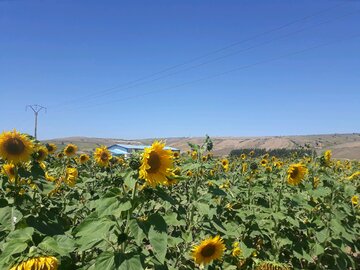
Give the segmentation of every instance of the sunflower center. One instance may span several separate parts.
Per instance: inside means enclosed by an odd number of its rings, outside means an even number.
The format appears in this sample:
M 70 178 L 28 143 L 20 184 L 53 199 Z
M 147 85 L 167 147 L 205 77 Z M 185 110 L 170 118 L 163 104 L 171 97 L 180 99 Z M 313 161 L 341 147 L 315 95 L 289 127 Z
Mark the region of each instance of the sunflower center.
M 22 140 L 17 138 L 9 138 L 5 143 L 5 148 L 6 152 L 12 155 L 17 155 L 22 154 L 25 149 L 25 146 Z
M 12 166 L 9 170 L 9 174 L 11 175 L 15 175 L 15 171 L 13 167 Z
M 74 148 L 73 147 L 69 147 L 66 149 L 66 153 L 69 153 L 67 154 L 72 153 L 74 152 Z
M 201 255 L 204 257 L 210 257 L 215 253 L 216 249 L 216 248 L 213 244 L 209 244 L 205 246 L 201 251 Z
M 148 173 L 152 173 L 157 172 L 161 165 L 161 161 L 159 155 L 155 152 L 151 152 L 150 155 L 148 162 L 148 163 L 150 166 L 150 167 L 147 171 Z
M 294 179 L 295 178 L 296 178 L 299 173 L 299 169 L 296 167 L 295 166 L 290 174 L 290 177 Z
M 103 161 L 107 161 L 108 159 L 108 157 L 107 152 L 106 154 L 105 152 L 101 154 L 101 160 Z

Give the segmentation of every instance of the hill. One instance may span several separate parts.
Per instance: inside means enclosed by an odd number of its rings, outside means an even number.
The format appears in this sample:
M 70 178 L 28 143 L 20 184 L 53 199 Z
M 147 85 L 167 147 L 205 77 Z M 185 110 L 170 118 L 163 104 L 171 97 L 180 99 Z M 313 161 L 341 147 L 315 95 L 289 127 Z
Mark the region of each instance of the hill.
M 245 148 L 260 148 L 271 149 L 282 148 L 293 149 L 307 144 L 320 153 L 325 150 L 329 149 L 333 151 L 333 158 L 350 159 L 360 159 L 360 133 L 354 133 L 352 134 L 338 134 L 316 135 L 294 136 L 278 136 L 256 137 L 213 137 L 214 151 L 214 155 L 225 155 L 229 154 L 231 150 Z M 49 140 L 43 142 L 54 142 L 60 148 L 64 147 L 66 144 L 71 143 L 78 145 L 80 150 L 87 152 L 92 150 L 96 147 L 102 145 L 108 146 L 116 143 L 129 144 L 150 144 L 155 139 L 146 139 L 130 140 L 110 138 L 69 137 Z M 187 142 L 201 144 L 204 138 L 202 137 L 180 137 L 178 138 L 158 138 L 166 141 L 167 145 L 178 148 L 184 151 L 189 149 Z

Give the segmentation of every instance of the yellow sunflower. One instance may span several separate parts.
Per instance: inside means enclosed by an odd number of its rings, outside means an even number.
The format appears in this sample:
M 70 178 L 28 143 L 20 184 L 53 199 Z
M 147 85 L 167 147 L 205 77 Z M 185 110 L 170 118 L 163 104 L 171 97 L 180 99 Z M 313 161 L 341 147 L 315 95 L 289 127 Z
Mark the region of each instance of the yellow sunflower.
M 63 152 L 59 152 L 57 155 L 57 159 L 58 158 L 60 159 L 64 157 L 64 153 Z
M 240 257 L 238 256 L 242 255 L 242 251 L 240 247 L 240 243 L 239 242 L 235 242 L 232 244 L 233 250 L 232 248 L 231 255 L 234 257 Z
M 48 154 L 48 151 L 46 147 L 42 146 L 41 146 L 37 148 L 35 152 L 35 157 L 37 161 L 40 161 L 38 162 L 44 161 Z
M 51 143 L 48 143 L 45 145 L 48 151 L 48 154 L 52 154 L 55 153 L 56 149 L 57 151 L 57 146 L 55 144 Z
M 78 160 L 80 164 L 84 164 L 85 163 L 90 159 L 89 155 L 85 154 L 81 154 Z
M 191 152 L 191 156 L 193 160 L 196 160 L 198 156 L 197 150 L 196 152 L 195 150 Z
M 71 157 L 75 155 L 78 149 L 79 148 L 75 145 L 73 144 L 69 144 L 65 147 L 64 152 L 64 153 L 67 157 Z
M 94 156 L 95 161 L 101 166 L 103 167 L 107 167 L 109 164 L 110 160 L 112 157 L 110 152 L 105 145 L 100 147 L 95 149 Z
M 0 157 L 6 160 L 15 164 L 22 162 L 25 162 L 29 160 L 33 151 L 34 146 L 30 139 L 28 139 L 25 135 L 21 134 L 14 129 L 13 131 L 3 132 L 0 136 Z
M 3 166 L 3 170 L 2 170 L 5 175 L 7 175 L 10 181 L 13 182 L 15 178 L 16 174 L 15 165 L 11 163 L 7 164 L 4 164 Z
M 303 179 L 307 173 L 308 171 L 308 170 L 305 166 L 300 163 L 296 164 L 291 164 L 287 172 L 287 182 L 291 185 L 297 186 Z
M 222 256 L 225 250 L 226 249 L 222 239 L 221 240 L 220 236 L 215 236 L 202 241 L 199 245 L 195 246 L 192 250 L 192 256 L 196 263 L 200 265 L 205 265 L 210 263 L 214 260 L 220 259 Z
M 350 176 L 346 178 L 350 180 L 355 179 L 359 177 L 360 179 L 360 171 L 358 171 L 354 173 Z
M 172 173 L 173 165 L 173 159 L 172 150 L 164 150 L 165 144 L 159 141 L 155 141 L 151 147 L 145 149 L 142 155 L 142 163 L 139 169 L 139 177 L 144 180 L 153 187 L 158 184 L 162 184 L 167 182 L 167 177 L 171 177 Z
M 262 159 L 260 163 L 261 163 L 262 166 L 266 167 L 268 162 L 267 159 Z
M 50 256 L 45 256 L 41 257 L 38 257 L 29 259 L 18 264 L 12 267 L 10 270 L 29 270 L 33 269 L 42 270 L 57 270 L 58 268 L 58 261 L 56 257 Z
M 245 160 L 246 158 L 246 154 L 242 153 L 244 154 L 240 154 L 242 155 L 240 156 L 242 160 Z
M 328 151 L 325 151 L 324 155 L 324 159 L 327 165 L 328 163 L 329 165 L 331 158 L 332 154 L 331 150 L 326 150 Z
M 352 195 L 351 201 L 353 205 L 358 205 L 359 199 L 360 198 L 356 195 L 354 195 L 353 197 Z
M 180 156 L 179 152 L 175 151 L 173 154 L 174 158 L 176 158 L 176 159 L 180 157 Z
M 68 167 L 66 170 L 65 181 L 65 182 L 68 186 L 73 187 L 75 185 L 77 177 L 78 177 L 78 170 L 75 168 Z

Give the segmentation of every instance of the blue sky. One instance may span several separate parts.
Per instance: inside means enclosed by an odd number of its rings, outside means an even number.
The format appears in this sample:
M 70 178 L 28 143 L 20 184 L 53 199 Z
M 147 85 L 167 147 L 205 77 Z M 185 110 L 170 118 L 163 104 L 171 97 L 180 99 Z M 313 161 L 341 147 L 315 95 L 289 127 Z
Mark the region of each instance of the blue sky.
M 293 1 L 277 0 L 192 1 L 188 0 L 133 1 L 53 0 L 44 1 L 26 0 L 0 0 L 0 130 L 18 129 L 23 132 L 33 133 L 34 118 L 32 113 L 24 110 L 27 104 L 40 104 L 48 108 L 47 113 L 40 112 L 38 134 L 40 139 L 73 136 L 128 138 L 191 136 L 254 136 L 360 132 L 360 1 L 312 0 Z

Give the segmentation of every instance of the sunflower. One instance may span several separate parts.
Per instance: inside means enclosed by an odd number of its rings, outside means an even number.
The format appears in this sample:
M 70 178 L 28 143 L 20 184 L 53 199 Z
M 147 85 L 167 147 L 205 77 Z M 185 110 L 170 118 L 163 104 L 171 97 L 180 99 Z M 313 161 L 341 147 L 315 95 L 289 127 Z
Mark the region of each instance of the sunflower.
M 356 178 L 360 178 L 360 171 L 358 171 L 354 173 L 350 176 L 346 178 L 350 180 L 351 180 L 355 178 L 356 180 Z
M 199 245 L 195 246 L 192 250 L 192 256 L 196 263 L 201 265 L 205 265 L 210 263 L 214 260 L 220 259 L 222 256 L 225 250 L 226 249 L 222 239 L 221 240 L 220 236 L 215 236 L 202 241 Z
M 77 177 L 78 177 L 78 170 L 75 168 L 69 167 L 66 169 L 65 182 L 68 186 L 73 187 L 75 185 Z
M 207 161 L 207 156 L 202 156 L 202 161 L 205 162 Z
M 37 148 L 35 152 L 35 159 L 40 162 L 43 161 L 44 161 L 48 154 L 48 151 L 46 147 L 42 146 L 41 146 Z
M 328 151 L 325 151 L 324 155 L 324 159 L 326 164 L 329 164 L 331 159 L 332 154 L 331 150 L 326 150 Z
M 7 175 L 10 181 L 13 182 L 15 178 L 16 174 L 15 165 L 11 163 L 7 164 L 4 164 L 3 166 L 3 170 L 2 170 L 5 175 Z
M 189 177 L 191 177 L 193 174 L 191 170 L 190 170 L 186 172 L 186 176 Z
M 64 153 L 67 157 L 71 157 L 75 155 L 78 149 L 79 148 L 75 145 L 73 144 L 69 144 L 65 147 L 64 152 Z
M 352 195 L 351 201 L 353 205 L 358 205 L 359 199 L 360 198 L 356 195 L 354 195 L 353 197 Z
M 80 164 L 84 164 L 85 163 L 90 159 L 89 155 L 85 154 L 82 154 L 80 155 L 78 160 Z
M 48 151 L 48 154 L 52 154 L 55 153 L 56 149 L 57 151 L 57 146 L 55 144 L 51 143 L 48 143 L 45 145 Z
M 233 250 L 232 248 L 231 254 L 233 257 L 237 257 L 241 256 L 242 252 L 241 247 L 240 249 L 240 244 L 239 242 L 235 242 L 232 244 Z
M 242 153 L 244 154 L 240 154 L 242 155 L 240 156 L 242 160 L 245 160 L 246 158 L 246 154 Z
M 267 159 L 262 159 L 260 163 L 261 163 L 262 166 L 266 167 L 267 163 L 268 163 Z
M 242 166 L 242 170 L 241 168 L 243 174 L 244 173 L 246 172 L 248 168 L 248 164 L 247 163 L 243 163 Z
M 191 152 L 191 156 L 193 160 L 196 160 L 198 156 L 197 150 L 196 152 L 195 150 Z
M 12 267 L 10 270 L 29 270 L 33 269 L 44 270 L 57 270 L 58 268 L 58 261 L 56 257 L 50 256 L 45 256 L 41 257 L 37 257 L 29 259 L 18 264 Z
M 174 159 L 175 157 L 176 159 L 180 157 L 180 156 L 179 152 L 175 151 L 176 152 L 173 152 Z
M 47 172 L 45 172 L 45 179 L 50 182 L 53 182 L 57 179 L 53 176 L 52 176 Z
M 287 182 L 291 185 L 297 185 L 302 181 L 306 174 L 307 174 L 308 170 L 305 166 L 300 163 L 296 164 L 291 164 L 287 172 Z
M 105 167 L 109 166 L 110 159 L 112 158 L 110 151 L 108 150 L 106 146 L 102 146 L 100 147 L 95 149 L 94 156 L 95 161 L 96 161 L 100 166 Z
M 145 148 L 144 152 L 142 155 L 141 165 L 139 169 L 139 177 L 144 180 L 153 187 L 158 184 L 167 183 L 167 177 L 170 177 L 173 173 L 172 174 L 173 164 L 173 155 L 171 150 L 164 150 L 165 144 L 161 142 L 155 141 L 151 147 Z
M 13 131 L 3 132 L 0 136 L 0 157 L 14 163 L 15 164 L 28 161 L 30 158 L 34 148 L 33 144 L 25 135 L 21 134 L 14 129 Z
M 60 159 L 64 157 L 64 153 L 63 152 L 59 152 L 57 155 L 57 159 L 58 158 Z

